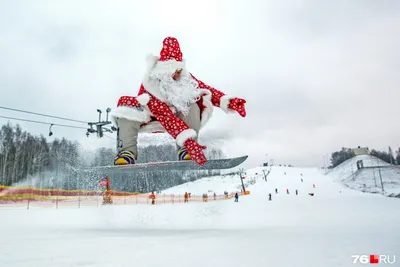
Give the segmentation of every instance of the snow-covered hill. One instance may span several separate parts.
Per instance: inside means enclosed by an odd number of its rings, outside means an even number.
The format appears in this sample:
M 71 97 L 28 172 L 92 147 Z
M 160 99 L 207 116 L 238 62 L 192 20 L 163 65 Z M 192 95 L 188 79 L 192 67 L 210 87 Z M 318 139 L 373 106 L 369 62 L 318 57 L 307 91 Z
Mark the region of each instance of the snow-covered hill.
M 0 208 L 0 266 L 17 267 L 55 266 L 59 267 L 74 266 L 119 267 L 130 266 L 178 266 L 183 267 L 214 266 L 225 267 L 240 266 L 321 267 L 354 266 L 352 254 L 375 254 L 400 255 L 400 210 L 399 199 L 373 194 L 366 194 L 348 188 L 324 175 L 321 169 L 313 168 L 273 167 L 265 182 L 261 168 L 247 169 L 245 181 L 250 195 L 240 197 L 237 204 L 233 199 L 203 203 L 148 205 L 118 205 L 61 209 L 40 208 L 32 209 Z M 207 178 L 169 189 L 169 192 L 179 193 L 187 190 L 196 193 L 212 191 L 236 190 L 241 184 L 239 176 Z M 268 200 L 268 193 L 272 193 L 272 201 Z
M 387 196 L 395 196 L 400 195 L 400 170 L 399 166 L 389 164 L 371 155 L 358 155 L 344 162 L 331 170 L 326 174 L 331 178 L 338 182 L 342 183 L 346 186 L 363 192 L 376 193 L 382 194 L 382 185 L 383 187 L 383 194 Z M 357 170 L 357 161 L 363 160 L 364 168 Z
M 348 178 L 349 177 L 354 175 L 357 171 L 357 161 L 361 160 L 363 161 L 364 167 L 372 167 L 387 166 L 391 165 L 381 160 L 380 159 L 370 155 L 360 155 L 351 158 L 345 161 L 339 165 L 332 169 L 328 171 L 328 174 L 333 178 L 337 180 L 343 180 Z

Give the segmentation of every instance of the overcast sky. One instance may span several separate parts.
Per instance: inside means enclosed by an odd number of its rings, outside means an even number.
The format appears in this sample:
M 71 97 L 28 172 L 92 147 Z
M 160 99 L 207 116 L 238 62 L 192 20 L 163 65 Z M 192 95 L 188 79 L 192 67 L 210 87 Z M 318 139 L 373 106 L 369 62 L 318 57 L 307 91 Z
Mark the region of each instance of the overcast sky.
M 227 94 L 246 99 L 248 116 L 229 115 L 218 109 L 204 130 L 204 135 L 228 138 L 222 147 L 229 156 L 250 155 L 247 166 L 257 166 L 268 157 L 278 163 L 306 166 L 322 166 L 325 155 L 343 147 L 367 146 L 385 150 L 390 144 L 394 150 L 400 147 L 399 101 L 400 97 L 400 1 L 351 0 L 324 1 L 318 0 L 288 1 L 251 0 L 239 1 L 198 0 L 94 1 L 23 1 L 13 0 L 0 2 L 0 106 L 15 108 L 86 121 L 96 121 L 98 117 L 96 109 L 114 108 L 120 95 L 135 95 L 139 89 L 145 66 L 145 57 L 149 52 L 158 56 L 164 37 L 171 36 L 178 38 L 190 73 Z M 112 138 L 97 139 L 94 135 L 86 139 L 85 130 L 54 127 L 51 139 L 64 137 L 81 141 L 86 147 L 115 146 Z M 39 120 L 87 127 L 81 124 L 25 115 L 0 109 L 0 115 Z M 25 129 L 35 134 L 48 134 L 48 125 L 18 122 Z M 8 121 L 0 118 L 0 125 Z

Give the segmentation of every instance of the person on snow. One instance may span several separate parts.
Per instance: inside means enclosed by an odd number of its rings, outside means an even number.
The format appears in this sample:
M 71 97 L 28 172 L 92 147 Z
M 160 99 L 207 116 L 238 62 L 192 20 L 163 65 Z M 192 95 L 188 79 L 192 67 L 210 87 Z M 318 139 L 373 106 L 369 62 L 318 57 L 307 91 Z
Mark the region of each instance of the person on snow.
M 236 192 L 235 195 L 235 202 L 238 202 L 239 196 L 238 192 Z
M 201 166 L 208 162 L 203 152 L 206 147 L 197 142 L 200 129 L 205 125 L 212 115 L 214 107 L 218 107 L 227 113 L 238 113 L 242 118 L 246 116 L 245 99 L 230 96 L 206 84 L 194 76 L 188 71 L 178 40 L 173 37 L 166 37 L 163 41 L 160 56 L 147 56 L 147 67 L 137 96 L 121 96 L 116 108 L 110 112 L 110 117 L 117 130 L 117 154 L 114 159 L 114 165 L 134 164 L 138 157 L 137 140 L 139 132 L 148 132 L 152 133 L 163 132 L 169 133 L 176 140 L 178 160 L 192 160 Z
M 184 198 L 184 203 L 188 203 L 189 202 L 188 198 L 189 200 L 189 194 L 186 192 L 185 191 Z
M 273 200 L 272 199 L 272 195 L 273 194 L 269 193 L 269 201 Z
M 100 184 L 100 185 L 104 187 L 103 192 L 103 204 L 110 204 L 114 203 L 112 201 L 111 193 L 112 195 L 111 188 L 111 181 L 109 177 L 107 176 L 103 178 L 102 177 Z
M 154 192 L 151 192 L 150 196 L 149 194 L 149 199 L 153 200 L 151 202 L 152 206 L 153 204 L 154 206 L 155 202 L 156 197 Z

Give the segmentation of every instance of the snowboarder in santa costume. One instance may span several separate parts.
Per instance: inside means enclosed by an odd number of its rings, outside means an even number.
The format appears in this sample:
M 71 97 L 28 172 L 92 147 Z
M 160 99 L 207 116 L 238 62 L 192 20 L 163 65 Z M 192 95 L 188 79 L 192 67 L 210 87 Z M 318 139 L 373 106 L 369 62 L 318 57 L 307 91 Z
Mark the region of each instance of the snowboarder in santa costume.
M 122 96 L 119 100 L 117 106 L 110 114 L 111 119 L 117 128 L 117 148 L 118 152 L 114 160 L 114 165 L 134 164 L 138 157 L 137 142 L 138 132 L 167 132 L 176 140 L 178 160 L 192 160 L 203 166 L 207 161 L 203 151 L 206 147 L 197 142 L 200 129 L 205 125 L 212 115 L 214 107 L 218 107 L 227 113 L 237 113 L 244 117 L 246 116 L 245 103 L 244 99 L 229 96 L 197 79 L 188 71 L 177 39 L 173 37 L 168 37 L 163 40 L 160 56 L 147 56 L 147 67 L 137 96 Z

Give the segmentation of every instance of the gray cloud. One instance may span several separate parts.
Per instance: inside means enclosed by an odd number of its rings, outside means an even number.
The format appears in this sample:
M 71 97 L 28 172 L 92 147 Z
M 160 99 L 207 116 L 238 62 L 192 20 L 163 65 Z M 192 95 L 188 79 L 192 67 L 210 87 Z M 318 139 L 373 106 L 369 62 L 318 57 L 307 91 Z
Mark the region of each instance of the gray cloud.
M 82 3 L 77 1 L 8 1 L 0 4 L 0 105 L 84 120 L 97 121 L 96 108 L 114 107 L 120 95 L 134 95 L 138 91 L 145 65 L 145 55 L 149 53 L 158 54 L 164 37 L 171 35 L 179 39 L 188 66 L 195 76 L 228 94 L 245 98 L 247 102 L 248 116 L 228 115 L 217 109 L 213 118 L 203 131 L 205 141 L 227 139 L 220 144 L 229 155 L 250 154 L 248 165 L 258 164 L 265 159 L 266 153 L 276 161 L 298 165 L 320 165 L 324 155 L 343 146 L 365 145 L 382 149 L 389 145 L 400 147 L 397 103 L 400 98 L 399 84 L 400 10 L 398 1 L 320 1 L 308 0 L 288 2 L 268 1 L 201 1 L 192 9 L 186 1 L 169 2 L 152 0 L 136 3 L 129 1 L 86 1 Z M 57 128 L 54 136 L 80 140 L 86 147 L 114 146 L 114 141 L 109 138 L 98 140 L 94 137 L 86 138 L 84 130 Z M 47 126 L 21 123 L 24 128 L 36 134 L 47 133 Z M 27 116 L 1 110 L 1 114 L 9 116 Z

